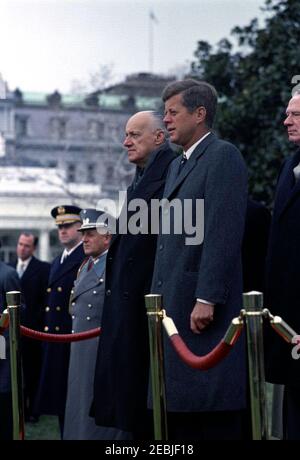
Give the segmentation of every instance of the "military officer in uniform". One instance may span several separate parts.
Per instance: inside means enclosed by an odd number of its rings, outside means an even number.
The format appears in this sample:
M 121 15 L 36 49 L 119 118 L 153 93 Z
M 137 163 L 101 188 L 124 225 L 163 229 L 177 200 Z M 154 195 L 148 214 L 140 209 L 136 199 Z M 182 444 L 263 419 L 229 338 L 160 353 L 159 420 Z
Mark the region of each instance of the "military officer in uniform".
M 82 235 L 83 247 L 86 258 L 79 269 L 76 281 L 71 292 L 70 303 L 70 312 L 72 316 L 72 333 L 83 332 L 100 326 L 102 314 L 104 295 L 104 280 L 106 257 L 111 238 L 107 222 L 101 222 L 101 217 L 105 216 L 104 212 L 94 209 L 83 209 L 80 214 L 82 225 L 78 230 Z M 94 421 L 89 415 L 93 394 L 93 385 L 96 357 L 99 337 L 91 339 L 72 343 L 71 347 L 65 420 L 63 440 L 91 440 L 124 439 L 123 432 L 117 429 L 97 426 Z
M 63 252 L 55 258 L 51 265 L 48 288 L 47 287 L 48 296 L 45 308 L 44 323 L 44 332 L 60 334 L 70 333 L 72 321 L 68 309 L 70 293 L 79 268 L 84 258 L 84 252 L 82 247 L 81 234 L 77 231 L 81 225 L 80 214 L 81 208 L 71 205 L 62 205 L 52 209 L 51 214 L 58 228 L 58 237 L 64 248 Z M 58 415 L 61 433 L 63 429 L 67 386 L 67 382 L 70 348 L 70 343 L 57 343 L 43 342 L 42 365 L 39 385 L 36 402 L 36 410 L 39 414 Z

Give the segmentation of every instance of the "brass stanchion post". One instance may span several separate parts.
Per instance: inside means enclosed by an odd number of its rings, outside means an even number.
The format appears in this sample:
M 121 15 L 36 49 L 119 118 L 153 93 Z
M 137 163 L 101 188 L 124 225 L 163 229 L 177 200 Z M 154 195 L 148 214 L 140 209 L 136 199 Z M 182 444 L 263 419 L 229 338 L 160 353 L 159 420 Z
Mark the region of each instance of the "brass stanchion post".
M 22 375 L 21 353 L 20 348 L 20 291 L 12 291 L 6 293 L 6 298 L 9 315 L 9 329 L 10 351 L 11 378 L 12 398 L 13 422 L 13 440 L 24 440 L 25 435 L 24 428 L 23 392 Z
M 149 334 L 150 356 L 151 377 L 153 405 L 154 429 L 154 434 L 155 440 L 168 440 L 167 427 L 166 398 L 165 392 L 164 369 L 163 341 L 162 334 L 162 323 L 163 315 L 161 295 L 150 294 L 145 296 L 145 301 L 147 310 Z
M 264 361 L 263 336 L 263 320 L 262 316 L 263 302 L 263 293 L 252 291 L 243 295 L 243 301 L 245 312 L 245 318 L 247 338 L 248 362 L 250 390 L 251 413 L 252 423 L 252 434 L 253 440 L 267 440 L 267 421 L 266 398 L 265 384 Z

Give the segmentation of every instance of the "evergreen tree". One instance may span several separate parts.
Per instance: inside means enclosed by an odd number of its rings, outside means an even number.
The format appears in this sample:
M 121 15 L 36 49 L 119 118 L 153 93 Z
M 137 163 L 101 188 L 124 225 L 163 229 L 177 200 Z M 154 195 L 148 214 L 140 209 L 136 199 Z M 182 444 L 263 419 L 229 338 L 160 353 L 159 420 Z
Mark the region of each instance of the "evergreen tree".
M 215 50 L 208 42 L 199 41 L 192 66 L 192 74 L 213 84 L 217 88 L 220 98 L 220 104 L 216 127 L 220 135 L 236 144 L 243 154 L 249 169 L 249 191 L 253 197 L 270 205 L 273 199 L 277 175 L 284 157 L 290 154 L 294 147 L 289 143 L 283 123 L 287 104 L 292 94 L 292 90 L 300 80 L 300 15 L 299 0 L 266 0 L 264 10 L 266 15 L 264 27 L 260 28 L 257 19 L 252 20 L 247 27 L 235 27 L 231 33 L 238 43 L 238 48 L 235 50 L 231 41 L 227 39 L 220 40 Z

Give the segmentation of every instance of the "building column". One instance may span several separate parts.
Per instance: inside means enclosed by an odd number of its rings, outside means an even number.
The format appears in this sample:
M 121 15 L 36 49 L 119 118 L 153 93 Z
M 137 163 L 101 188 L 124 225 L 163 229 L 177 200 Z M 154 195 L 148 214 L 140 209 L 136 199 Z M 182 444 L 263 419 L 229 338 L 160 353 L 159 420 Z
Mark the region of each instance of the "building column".
M 49 231 L 47 230 L 41 230 L 39 236 L 39 258 L 44 261 L 50 261 L 50 244 Z

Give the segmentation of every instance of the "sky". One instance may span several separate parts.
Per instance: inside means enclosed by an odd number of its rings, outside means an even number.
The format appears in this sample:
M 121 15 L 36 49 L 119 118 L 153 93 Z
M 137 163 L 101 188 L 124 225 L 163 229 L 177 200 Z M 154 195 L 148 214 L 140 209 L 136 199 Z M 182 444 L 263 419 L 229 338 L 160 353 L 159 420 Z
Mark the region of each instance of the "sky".
M 198 40 L 206 40 L 213 45 L 223 38 L 230 38 L 230 31 L 236 25 L 245 26 L 256 16 L 262 25 L 264 16 L 260 9 L 264 4 L 264 0 L 20 0 L 0 0 L 0 73 L 12 91 L 17 87 L 23 91 L 50 92 L 57 90 L 63 93 L 70 93 L 74 81 L 78 81 L 87 87 L 90 76 L 105 66 L 109 67 L 111 72 L 111 83 L 123 80 L 127 74 L 153 71 L 164 75 L 187 66 L 193 59 L 193 54 L 196 49 Z M 155 19 L 149 19 L 151 10 Z

